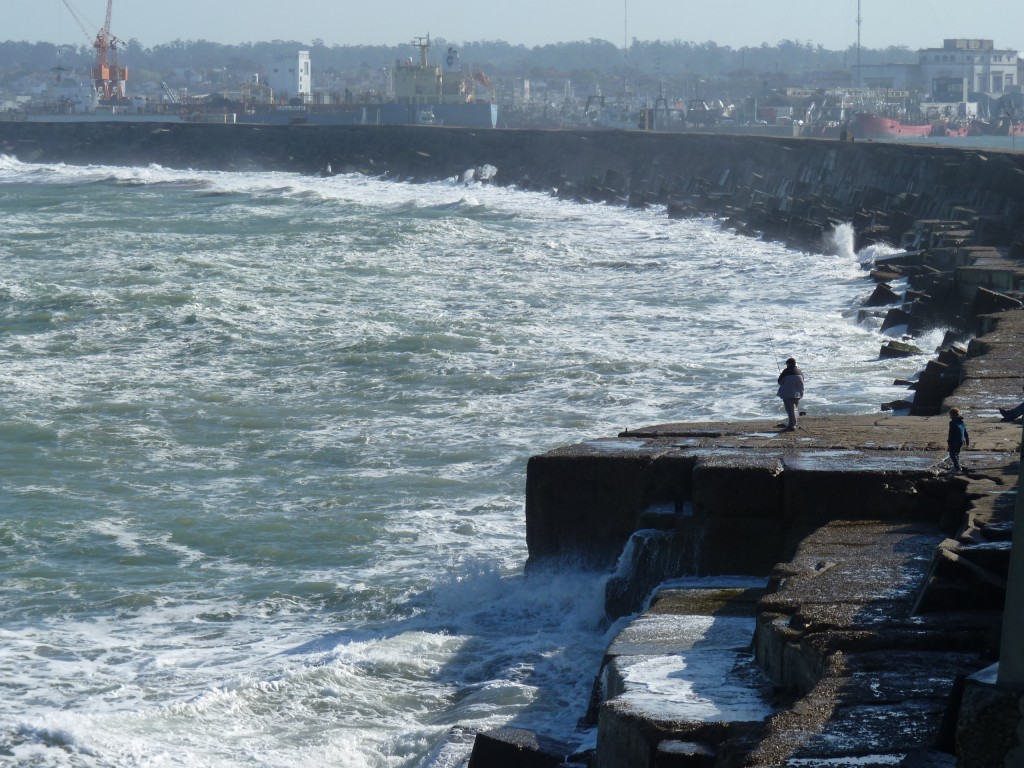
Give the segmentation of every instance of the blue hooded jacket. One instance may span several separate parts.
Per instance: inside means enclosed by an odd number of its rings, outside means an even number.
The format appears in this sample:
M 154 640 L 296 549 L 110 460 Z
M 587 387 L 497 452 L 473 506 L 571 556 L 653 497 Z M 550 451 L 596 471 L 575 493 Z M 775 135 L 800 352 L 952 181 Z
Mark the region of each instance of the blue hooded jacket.
M 969 443 L 969 437 L 965 422 L 962 416 L 957 416 L 950 419 L 947 442 L 951 445 L 964 445 Z

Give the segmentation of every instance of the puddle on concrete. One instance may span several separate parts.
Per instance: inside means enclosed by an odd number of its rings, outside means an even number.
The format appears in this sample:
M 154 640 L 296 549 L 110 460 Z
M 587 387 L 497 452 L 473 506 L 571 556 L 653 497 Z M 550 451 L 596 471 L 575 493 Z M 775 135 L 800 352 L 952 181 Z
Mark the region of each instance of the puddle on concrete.
M 588 447 L 603 451 L 611 452 L 634 451 L 641 450 L 648 447 L 648 443 L 646 440 L 628 439 L 600 439 L 585 442 L 582 444 Z
M 763 699 L 756 685 L 756 671 L 742 663 L 735 652 L 709 650 L 669 656 L 643 657 L 635 660 L 619 659 L 619 669 L 626 690 L 615 699 L 627 702 L 633 712 L 641 712 L 653 720 L 664 720 L 698 722 L 761 722 L 775 712 Z
M 869 455 L 854 451 L 804 451 L 785 457 L 784 462 L 786 469 L 806 471 L 851 472 L 920 472 L 930 470 L 936 463 L 936 458 L 901 454 Z
M 697 447 L 701 445 L 701 440 L 694 438 L 686 438 L 688 439 L 679 440 L 671 444 L 671 447 L 676 448 L 686 448 Z
M 806 766 L 816 768 L 821 768 L 831 766 L 838 768 L 857 768 L 857 766 L 874 767 L 887 765 L 900 766 L 907 757 L 906 753 L 898 754 L 855 756 L 845 756 L 833 758 L 816 757 L 812 758 L 790 758 L 784 763 L 785 768 Z
M 694 454 L 700 458 L 709 457 L 719 458 L 726 457 L 749 457 L 751 454 L 749 449 L 742 449 L 734 447 L 720 446 L 721 447 L 703 448 Z
M 863 455 L 860 451 L 853 449 L 844 449 L 840 450 L 830 450 L 804 451 L 799 454 L 800 458 L 814 459 L 821 458 L 846 457 L 854 457 Z
M 717 576 L 683 576 L 666 580 L 658 588 L 651 597 L 655 597 L 661 592 L 681 589 L 690 590 L 702 589 L 715 590 L 736 590 L 764 588 L 768 585 L 768 579 L 764 577 L 740 575 L 719 575 Z
M 719 617 L 702 615 L 684 616 L 672 614 L 645 614 L 631 622 L 614 640 L 608 648 L 608 653 L 617 656 L 651 656 L 657 654 L 674 655 L 691 651 L 698 646 L 704 651 L 713 650 L 728 650 L 734 652 L 749 646 L 755 627 L 755 620 L 751 617 Z

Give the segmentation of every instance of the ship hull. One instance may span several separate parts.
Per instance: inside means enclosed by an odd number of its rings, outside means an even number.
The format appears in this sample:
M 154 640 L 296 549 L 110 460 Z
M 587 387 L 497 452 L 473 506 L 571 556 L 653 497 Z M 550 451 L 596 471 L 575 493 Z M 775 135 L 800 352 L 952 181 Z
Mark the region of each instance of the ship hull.
M 932 132 L 932 124 L 904 124 L 898 119 L 870 113 L 862 112 L 854 114 L 851 123 L 851 129 L 854 137 L 858 139 L 873 139 L 917 137 L 923 137 L 930 136 Z

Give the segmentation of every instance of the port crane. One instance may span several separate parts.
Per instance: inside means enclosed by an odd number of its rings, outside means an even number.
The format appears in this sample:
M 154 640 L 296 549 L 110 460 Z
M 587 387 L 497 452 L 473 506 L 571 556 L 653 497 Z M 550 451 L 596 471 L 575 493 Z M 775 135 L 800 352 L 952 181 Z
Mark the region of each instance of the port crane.
M 61 0 L 89 41 L 90 39 L 96 52 L 96 62 L 92 72 L 94 87 L 102 102 L 113 103 L 125 100 L 125 87 L 128 77 L 128 68 L 119 66 L 117 60 L 117 52 L 123 42 L 110 33 L 112 10 L 112 0 L 107 0 L 106 13 L 104 26 L 97 32 L 93 40 L 85 26 L 68 0 Z

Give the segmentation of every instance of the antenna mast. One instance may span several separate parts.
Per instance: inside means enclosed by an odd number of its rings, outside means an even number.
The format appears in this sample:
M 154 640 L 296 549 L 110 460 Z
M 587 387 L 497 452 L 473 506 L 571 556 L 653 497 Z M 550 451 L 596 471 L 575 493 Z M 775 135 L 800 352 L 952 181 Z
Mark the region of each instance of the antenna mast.
M 861 25 L 862 21 L 861 12 L 861 0 L 858 0 L 857 7 L 857 20 L 856 18 L 857 27 L 857 86 L 860 87 L 862 78 L 861 71 Z
M 624 62 L 623 85 L 623 97 L 624 103 L 627 98 L 628 90 L 628 0 L 624 0 L 624 20 L 623 24 L 624 34 L 624 46 L 623 50 Z

